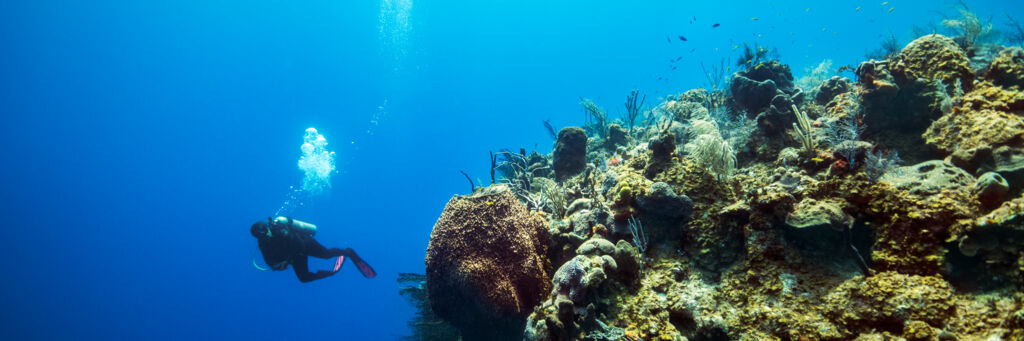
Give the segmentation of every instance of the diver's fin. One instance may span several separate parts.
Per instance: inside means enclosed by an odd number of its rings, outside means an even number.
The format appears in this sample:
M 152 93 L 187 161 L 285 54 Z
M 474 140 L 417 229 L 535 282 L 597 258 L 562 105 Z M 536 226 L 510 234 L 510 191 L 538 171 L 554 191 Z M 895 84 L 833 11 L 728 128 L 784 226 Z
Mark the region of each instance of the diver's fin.
M 376 275 L 376 273 L 369 264 L 362 260 L 358 257 L 351 257 L 353 262 L 365 278 L 374 278 Z
M 338 256 L 335 263 L 333 270 L 333 272 L 338 272 L 343 264 L 345 257 L 343 256 Z

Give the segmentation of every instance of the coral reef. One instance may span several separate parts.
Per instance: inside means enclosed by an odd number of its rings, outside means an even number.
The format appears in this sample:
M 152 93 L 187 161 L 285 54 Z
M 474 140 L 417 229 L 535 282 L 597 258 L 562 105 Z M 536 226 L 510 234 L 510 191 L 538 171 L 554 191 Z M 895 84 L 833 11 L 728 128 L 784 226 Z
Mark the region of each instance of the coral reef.
M 465 340 L 519 339 L 527 316 L 541 300 L 550 287 L 548 272 L 550 267 L 546 255 L 550 238 L 543 218 L 530 211 L 504 186 L 498 185 L 490 191 L 484 191 L 467 196 L 457 196 L 451 199 L 433 229 L 426 256 L 427 287 L 433 311 L 440 317 L 455 326 Z
M 451 199 L 431 238 L 426 283 L 436 315 L 458 328 L 463 339 L 594 340 L 973 340 L 1024 339 L 1024 185 L 1024 51 L 973 43 L 966 52 L 954 39 L 930 33 L 899 49 L 894 40 L 884 60 L 868 60 L 858 66 L 856 83 L 844 78 L 807 77 L 796 87 L 788 67 L 762 47 L 746 49 L 738 71 L 730 77 L 730 91 L 697 89 L 666 97 L 646 113 L 630 112 L 625 120 L 612 120 L 590 100 L 581 101 L 588 114 L 582 128 L 562 128 L 551 154 L 508 153 L 509 172 L 499 169 L 505 184 L 475 190 L 473 195 Z M 643 100 L 633 91 L 626 107 L 638 111 Z M 442 234 L 440 226 L 464 226 Z M 900 155 L 911 162 L 901 166 Z

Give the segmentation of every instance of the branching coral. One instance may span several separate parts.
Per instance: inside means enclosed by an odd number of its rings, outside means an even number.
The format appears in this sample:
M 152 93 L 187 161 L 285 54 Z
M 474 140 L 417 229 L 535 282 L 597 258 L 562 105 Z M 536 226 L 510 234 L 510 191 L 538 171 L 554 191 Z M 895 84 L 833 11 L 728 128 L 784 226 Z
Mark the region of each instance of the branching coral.
M 627 98 L 624 104 L 627 111 L 627 115 L 626 120 L 629 126 L 629 131 L 632 132 L 636 119 L 639 115 L 644 102 L 646 98 L 646 95 L 643 95 L 638 104 L 637 100 L 639 96 L 639 90 L 633 89 Z
M 1008 14 L 1006 14 L 1008 21 L 1007 26 L 1009 29 L 1007 33 L 1005 33 L 1004 37 L 1010 44 L 1019 46 L 1024 48 L 1024 26 L 1014 18 Z
M 643 226 L 635 217 L 630 217 L 628 221 L 628 226 L 633 238 L 633 242 L 640 260 L 640 267 L 642 272 L 644 253 L 646 252 L 649 242 Z
M 960 18 L 956 18 L 946 19 L 942 21 L 942 25 L 950 29 L 956 36 L 953 40 L 965 51 L 971 48 L 977 43 L 991 38 L 996 32 L 993 28 L 992 21 L 982 22 L 975 13 L 971 12 L 965 3 L 961 2 L 961 10 L 959 8 Z
M 580 98 L 580 105 L 584 108 L 585 116 L 585 124 L 584 126 L 590 135 L 598 136 L 603 138 L 606 132 L 608 124 L 607 113 L 599 107 L 590 99 Z
M 867 53 L 866 58 L 873 59 L 885 60 L 890 59 L 898 55 L 901 49 L 901 45 L 892 32 L 891 31 L 889 37 L 883 39 L 879 47 Z M 915 35 L 920 36 L 925 35 L 923 33 Z

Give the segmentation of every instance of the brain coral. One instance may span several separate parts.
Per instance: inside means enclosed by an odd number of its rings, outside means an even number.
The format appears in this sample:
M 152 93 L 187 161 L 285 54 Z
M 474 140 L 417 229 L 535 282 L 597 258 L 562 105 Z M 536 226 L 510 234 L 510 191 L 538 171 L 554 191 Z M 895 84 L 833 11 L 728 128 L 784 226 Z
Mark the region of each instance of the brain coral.
M 433 229 L 426 256 L 427 286 L 432 308 L 437 315 L 453 324 L 462 334 L 463 340 L 484 340 L 521 339 L 526 317 L 551 289 L 548 261 L 545 257 L 550 239 L 544 219 L 528 211 L 507 188 L 498 187 L 499 191 L 454 197 L 449 201 Z

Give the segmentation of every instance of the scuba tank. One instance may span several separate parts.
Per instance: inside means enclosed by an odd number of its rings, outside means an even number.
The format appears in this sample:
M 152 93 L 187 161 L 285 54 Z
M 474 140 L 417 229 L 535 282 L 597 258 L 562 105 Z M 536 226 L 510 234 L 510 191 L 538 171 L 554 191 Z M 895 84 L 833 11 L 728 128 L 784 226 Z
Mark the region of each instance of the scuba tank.
M 311 236 L 315 235 L 317 229 L 316 225 L 307 222 L 291 219 L 293 218 L 282 216 L 278 216 L 271 221 L 275 224 L 280 224 L 289 227 L 294 230 L 301 233 Z

